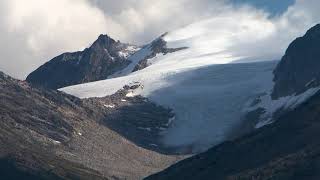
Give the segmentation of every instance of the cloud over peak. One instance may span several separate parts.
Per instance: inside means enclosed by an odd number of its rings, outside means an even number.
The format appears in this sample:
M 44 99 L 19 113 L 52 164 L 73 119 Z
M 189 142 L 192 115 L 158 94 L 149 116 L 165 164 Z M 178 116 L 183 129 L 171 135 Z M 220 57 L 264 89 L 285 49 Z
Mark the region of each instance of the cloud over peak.
M 0 63 L 0 70 L 22 79 L 35 68 L 62 52 L 79 50 L 87 46 L 96 39 L 99 34 L 105 33 L 118 40 L 142 44 L 151 40 L 161 34 L 204 19 L 215 17 L 223 17 L 233 22 L 227 24 L 238 23 L 237 18 L 247 16 L 251 23 L 253 18 L 270 25 L 266 28 L 257 28 L 258 32 L 251 35 L 269 36 L 257 44 L 246 44 L 243 50 L 250 48 L 258 53 L 265 53 L 265 47 L 270 46 L 265 57 L 278 56 L 279 52 L 283 51 L 291 40 L 302 33 L 317 22 L 320 18 L 317 8 L 320 4 L 318 0 L 298 0 L 282 15 L 270 18 L 268 13 L 250 6 L 235 6 L 228 0 L 200 0 L 196 1 L 190 0 L 160 0 L 156 1 L 144 0 L 120 0 L 116 1 L 110 0 L 30 0 L 26 1 L 18 0 L 2 0 L 0 4 L 0 34 L 1 38 L 0 45 L 1 58 Z M 207 28 L 214 28 L 218 32 L 231 28 L 217 24 Z M 238 48 L 236 52 L 242 52 Z

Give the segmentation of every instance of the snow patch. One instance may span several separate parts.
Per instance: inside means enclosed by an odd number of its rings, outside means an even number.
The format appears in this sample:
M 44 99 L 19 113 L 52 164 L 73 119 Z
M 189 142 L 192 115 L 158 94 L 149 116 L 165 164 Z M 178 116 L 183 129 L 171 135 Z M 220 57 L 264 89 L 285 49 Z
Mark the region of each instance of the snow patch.
M 126 58 L 126 59 L 139 50 L 141 49 L 139 48 L 138 48 L 135 46 L 128 46 L 127 48 L 123 50 L 118 52 L 118 55 L 121 57 Z
M 126 94 L 126 97 L 134 97 L 135 96 L 133 92 L 130 92 Z
M 59 141 L 53 140 L 51 141 L 55 144 L 61 144 L 61 142 Z
M 104 107 L 109 108 L 114 108 L 117 107 L 113 104 L 108 104 L 110 105 L 105 104 Z

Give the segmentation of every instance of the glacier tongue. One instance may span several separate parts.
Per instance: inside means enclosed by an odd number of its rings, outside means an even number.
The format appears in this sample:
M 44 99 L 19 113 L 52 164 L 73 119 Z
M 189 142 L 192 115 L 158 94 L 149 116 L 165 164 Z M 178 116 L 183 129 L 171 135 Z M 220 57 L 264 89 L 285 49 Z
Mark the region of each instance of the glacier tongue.
M 220 65 L 214 65 L 188 72 L 176 74 L 168 77 L 167 82 L 169 86 L 159 89 L 148 95 L 150 99 L 162 105 L 172 108 L 176 114 L 175 119 L 172 125 L 164 134 L 164 143 L 170 146 L 183 148 L 187 147 L 195 152 L 202 151 L 227 139 L 234 133 L 233 131 L 242 123 L 241 118 L 244 114 L 243 108 L 246 103 L 270 87 L 272 80 L 272 71 L 277 62 L 262 62 L 260 63 L 230 64 Z
M 247 63 L 236 64 L 214 65 L 197 69 L 175 73 L 151 71 L 144 70 L 127 76 L 86 84 L 65 88 L 64 91 L 82 98 L 95 97 L 101 97 L 112 94 L 126 85 L 136 82 L 139 82 L 144 86 L 132 92 L 131 96 L 139 94 L 163 106 L 172 108 L 176 115 L 169 129 L 163 132 L 163 143 L 171 147 L 184 148 L 188 147 L 194 152 L 202 151 L 225 140 L 240 123 L 244 105 L 258 94 L 262 93 L 272 85 L 272 72 L 277 62 L 271 62 Z

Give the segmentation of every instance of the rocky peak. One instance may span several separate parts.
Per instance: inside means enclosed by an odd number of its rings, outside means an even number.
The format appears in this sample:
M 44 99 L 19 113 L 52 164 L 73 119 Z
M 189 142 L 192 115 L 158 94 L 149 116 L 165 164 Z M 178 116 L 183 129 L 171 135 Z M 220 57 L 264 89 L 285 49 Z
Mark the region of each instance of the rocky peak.
M 69 53 L 65 53 L 54 58 L 30 74 L 27 78 L 28 82 L 48 88 L 52 89 L 56 89 L 72 85 L 95 81 L 106 79 L 112 74 L 127 67 L 131 62 L 126 59 L 138 49 L 133 45 L 122 43 L 113 39 L 107 35 L 100 35 L 96 41 L 88 48 L 83 51 Z
M 121 42 L 120 41 L 116 41 L 107 35 L 105 35 L 101 34 L 98 38 L 92 45 L 90 48 L 91 49 L 95 49 L 99 48 L 100 50 L 100 48 L 108 50 L 108 51 L 111 50 L 111 46 L 112 47 L 116 44 L 121 44 Z
M 278 65 L 274 71 L 274 83 L 275 83 L 272 95 L 272 99 L 277 99 L 281 97 L 288 96 L 296 94 L 300 94 L 306 91 L 311 88 L 320 87 L 320 73 L 319 69 L 320 65 L 320 23 L 309 30 L 307 32 L 303 37 L 298 38 L 290 44 L 286 52 L 281 61 Z
M 110 37 L 106 34 L 100 34 L 98 38 L 95 42 L 96 43 L 107 44 L 111 43 L 110 44 L 117 42 L 115 40 Z

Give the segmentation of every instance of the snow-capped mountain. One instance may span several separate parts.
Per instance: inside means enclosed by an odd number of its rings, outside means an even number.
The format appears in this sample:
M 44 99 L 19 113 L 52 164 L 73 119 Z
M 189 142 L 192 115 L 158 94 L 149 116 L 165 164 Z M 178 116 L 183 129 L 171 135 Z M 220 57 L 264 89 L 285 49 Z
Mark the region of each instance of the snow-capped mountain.
M 175 115 L 169 127 L 162 130 L 163 144 L 188 152 L 195 152 L 202 151 L 225 140 L 243 133 L 240 127 L 242 123 L 242 117 L 246 112 L 242 110 L 250 99 L 269 90 L 272 85 L 272 71 L 276 65 L 276 61 L 253 63 L 267 57 L 272 57 L 273 51 L 256 54 L 249 50 L 245 51 L 239 47 L 245 44 L 252 44 L 263 40 L 269 36 L 265 34 L 244 39 L 243 36 L 248 37 L 254 33 L 258 33 L 261 27 L 255 25 L 258 23 L 265 27 L 269 25 L 254 20 L 250 23 L 243 21 L 240 16 L 238 24 L 232 24 L 222 18 L 215 18 L 199 22 L 165 34 L 140 50 L 130 57 L 134 62 L 125 69 L 114 74 L 106 80 L 64 88 L 60 89 L 65 92 L 82 98 L 95 97 L 102 97 L 114 94 L 125 86 L 137 83 L 141 85 L 126 95 L 132 97 L 141 95 L 160 105 L 172 109 Z M 154 44 L 165 44 L 165 51 L 155 51 L 160 53 L 149 53 Z M 219 28 L 213 29 L 207 28 L 220 23 L 234 27 L 231 31 Z M 138 68 L 141 64 L 144 69 Z
M 26 80 L 31 83 L 53 89 L 57 89 L 62 87 L 105 79 L 110 75 L 127 67 L 131 62 L 126 59 L 140 49 L 140 48 L 134 45 L 127 44 L 117 41 L 106 35 L 100 35 L 98 39 L 88 48 L 82 51 L 71 53 L 65 53 L 54 58 L 40 67 L 29 75 Z

